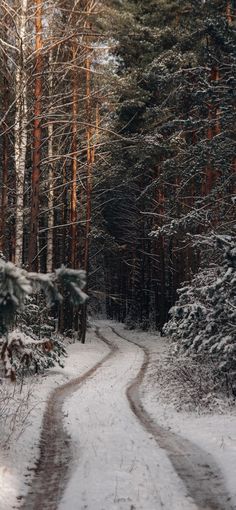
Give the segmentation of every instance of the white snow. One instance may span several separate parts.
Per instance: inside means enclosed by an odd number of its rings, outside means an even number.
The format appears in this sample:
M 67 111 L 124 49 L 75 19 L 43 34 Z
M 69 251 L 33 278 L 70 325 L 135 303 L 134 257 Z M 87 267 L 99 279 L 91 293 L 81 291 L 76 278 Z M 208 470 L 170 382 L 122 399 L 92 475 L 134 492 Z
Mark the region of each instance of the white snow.
M 98 370 L 93 378 L 87 381 L 65 404 L 64 411 L 67 416 L 66 424 L 68 431 L 77 447 L 74 462 L 73 474 L 65 492 L 58 510 L 72 510 L 78 507 L 78 501 L 80 510 L 125 510 L 129 509 L 146 510 L 158 510 L 162 508 L 180 510 L 192 510 L 197 507 L 186 497 L 186 491 L 181 481 L 174 471 L 164 451 L 158 448 L 152 436 L 145 431 L 132 412 L 126 397 L 126 387 L 135 377 L 143 362 L 143 353 L 141 349 L 120 339 L 112 332 L 110 328 L 101 323 L 103 335 L 119 345 L 119 351 Z
M 33 473 L 33 469 L 39 455 L 39 451 L 38 447 L 43 415 L 45 408 L 47 398 L 52 390 L 58 386 L 84 373 L 103 357 L 107 353 L 108 349 L 103 343 L 96 340 L 93 334 L 88 333 L 86 344 L 76 343 L 68 346 L 68 357 L 65 361 L 65 369 L 59 367 L 52 369 L 46 373 L 42 378 L 37 376 L 31 379 L 30 384 L 33 385 L 33 395 L 28 403 L 30 412 L 27 428 L 23 430 L 19 438 L 15 435 L 11 443 L 10 449 L 0 449 L 0 510 L 8 510 L 19 507 L 23 495 L 28 491 L 28 486 Z M 0 434 L 2 434 L 1 429 L 4 423 L 0 425 Z M 16 389 L 16 391 L 20 391 L 20 388 Z
M 199 446 L 204 450 L 210 453 L 215 459 L 220 468 L 225 479 L 226 485 L 236 509 L 236 485 L 235 481 L 236 477 L 236 408 L 231 412 L 219 414 L 215 413 L 200 415 L 197 413 L 177 412 L 173 407 L 171 394 L 168 402 L 164 402 L 157 393 L 157 386 L 150 386 L 150 377 L 148 382 L 144 381 L 143 401 L 145 408 L 155 421 L 164 427 L 188 439 Z M 146 346 L 153 352 L 154 358 L 165 354 L 166 350 L 166 339 L 157 336 L 136 331 L 132 332 L 125 330 L 122 325 L 116 325 L 116 329 L 127 338 L 137 342 L 141 345 Z M 146 385 L 148 383 L 148 392 Z

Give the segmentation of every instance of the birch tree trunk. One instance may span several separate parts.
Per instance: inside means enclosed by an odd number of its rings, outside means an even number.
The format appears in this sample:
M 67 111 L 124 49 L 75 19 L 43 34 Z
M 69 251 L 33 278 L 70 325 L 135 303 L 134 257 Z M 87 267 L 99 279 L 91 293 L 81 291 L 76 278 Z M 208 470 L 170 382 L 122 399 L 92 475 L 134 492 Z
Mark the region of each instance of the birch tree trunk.
M 16 21 L 18 32 L 18 45 L 20 58 L 16 70 L 15 92 L 16 96 L 15 129 L 15 141 L 14 145 L 15 161 L 16 189 L 16 203 L 15 226 L 15 261 L 16 265 L 21 265 L 22 261 L 23 249 L 24 212 L 24 183 L 26 159 L 27 141 L 27 78 L 25 61 L 26 59 L 26 39 L 27 17 L 28 0 L 21 0 L 19 14 L 17 14 Z

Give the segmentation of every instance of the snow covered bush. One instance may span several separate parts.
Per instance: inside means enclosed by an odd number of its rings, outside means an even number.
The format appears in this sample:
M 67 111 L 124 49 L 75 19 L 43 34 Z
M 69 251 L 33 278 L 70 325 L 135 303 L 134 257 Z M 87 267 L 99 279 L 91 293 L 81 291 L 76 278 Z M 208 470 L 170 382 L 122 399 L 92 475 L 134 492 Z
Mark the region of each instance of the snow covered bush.
M 62 358 L 66 355 L 66 351 L 62 341 L 56 337 L 52 339 L 43 338 L 39 340 L 33 338 L 27 335 L 18 329 L 14 329 L 5 336 L 0 343 L 1 351 L 1 356 L 5 369 L 5 375 L 14 381 L 16 373 L 22 377 L 23 377 L 26 370 L 29 373 L 37 373 L 47 368 L 53 367 L 56 363 L 63 367 L 63 363 Z
M 20 326 L 21 330 L 27 335 L 31 336 L 36 339 L 40 339 L 45 336 L 45 337 L 50 338 L 57 327 L 57 319 L 55 314 L 52 310 L 48 308 L 46 300 L 42 291 L 39 294 L 28 297 L 25 303 L 24 308 L 17 312 L 16 321 Z
M 156 395 L 158 395 L 158 399 L 165 405 L 167 401 L 178 411 L 197 412 L 201 414 L 213 410 L 221 413 L 233 403 L 233 399 L 225 399 L 225 386 L 222 382 L 220 374 L 216 372 L 216 368 L 214 363 L 203 355 L 193 356 L 178 355 L 177 357 L 170 348 L 166 353 L 158 356 L 151 364 L 147 379 L 148 384 L 155 388 Z
M 216 248 L 222 253 L 222 261 L 220 265 L 214 264 L 202 270 L 194 277 L 192 283 L 179 289 L 179 297 L 176 304 L 170 311 L 171 318 L 164 328 L 165 334 L 170 336 L 176 342 L 175 347 L 176 351 L 181 354 L 202 354 L 211 358 L 220 373 L 225 374 L 232 391 L 236 394 L 236 242 L 235 238 L 228 236 L 216 236 L 214 240 Z
M 54 365 L 56 362 L 60 362 L 61 357 L 65 352 L 61 343 L 57 338 L 53 341 L 49 338 L 38 338 L 33 334 L 29 336 L 29 325 L 22 329 L 26 331 L 14 330 L 16 315 L 19 311 L 29 306 L 29 297 L 36 293 L 43 292 L 45 296 L 48 307 L 63 300 L 62 294 L 69 296 L 74 305 L 77 305 L 84 302 L 87 298 L 86 294 L 82 290 L 85 285 L 85 271 L 69 269 L 62 267 L 51 274 L 30 273 L 23 269 L 16 267 L 13 263 L 4 261 L 4 258 L 0 257 L 0 347 L 1 357 L 5 370 L 5 374 L 13 380 L 15 379 L 17 371 L 22 371 L 26 366 L 29 371 L 33 370 L 38 371 L 43 368 Z
M 19 384 L 12 384 L 6 379 L 1 379 L 0 390 L 0 448 L 8 448 L 13 438 L 18 439 L 30 423 L 31 413 L 35 405 L 35 403 L 32 398 L 34 387 L 34 382 L 31 377 L 30 380 L 23 387 Z

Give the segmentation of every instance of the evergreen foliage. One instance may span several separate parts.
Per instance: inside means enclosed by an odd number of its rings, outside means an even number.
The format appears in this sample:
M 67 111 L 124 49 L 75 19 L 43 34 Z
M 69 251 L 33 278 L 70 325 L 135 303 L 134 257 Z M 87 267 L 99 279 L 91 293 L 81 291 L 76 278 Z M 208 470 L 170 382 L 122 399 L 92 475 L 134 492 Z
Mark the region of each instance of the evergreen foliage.
M 215 244 L 215 249 L 222 253 L 221 264 L 213 264 L 198 273 L 190 284 L 183 287 L 178 290 L 179 297 L 176 304 L 170 311 L 171 318 L 164 328 L 165 333 L 173 339 L 176 345 L 176 352 L 189 355 L 204 355 L 205 359 L 210 357 L 214 361 L 218 371 L 228 375 L 234 392 L 236 392 L 236 239 L 228 236 L 221 236 L 207 239 L 208 243 Z
M 7 262 L 0 256 L 0 336 L 1 358 L 4 364 L 6 376 L 14 379 L 16 374 L 16 370 L 20 371 L 25 366 L 31 371 L 40 369 L 51 366 L 60 361 L 61 355 L 65 353 L 65 349 L 58 339 L 53 341 L 49 339 L 48 330 L 47 337 L 37 339 L 36 335 L 28 336 L 29 329 L 22 327 L 23 331 L 18 330 L 13 330 L 15 323 L 16 313 L 29 305 L 28 300 L 31 295 L 38 292 L 43 291 L 49 307 L 62 302 L 64 293 L 69 296 L 71 303 L 75 306 L 85 302 L 87 298 L 86 294 L 82 290 L 85 285 L 85 272 L 81 270 L 74 270 L 63 267 L 50 274 L 32 273 L 17 267 L 12 262 Z
M 156 0 L 139 2 L 128 0 L 122 3 L 110 2 L 113 21 L 111 35 L 116 40 L 117 70 L 116 105 L 110 120 L 111 131 L 122 135 L 115 139 L 111 136 L 107 144 L 110 155 L 101 166 L 104 177 L 102 186 L 108 190 L 103 196 L 102 214 L 114 239 L 113 256 L 108 253 L 104 256 L 110 260 L 108 271 L 114 277 L 110 286 L 111 276 L 107 276 L 108 294 L 116 296 L 116 301 L 107 299 L 107 309 L 110 316 L 133 324 L 163 326 L 167 319 L 168 310 L 176 301 L 178 287 L 198 270 L 202 255 L 192 242 L 195 235 L 211 232 L 221 235 L 232 233 L 235 220 L 235 209 L 231 198 L 235 195 L 235 133 L 236 37 L 234 23 L 226 14 L 226 1 L 219 0 L 195 1 Z M 236 6 L 231 2 L 232 14 Z M 105 21 L 108 26 L 108 14 Z

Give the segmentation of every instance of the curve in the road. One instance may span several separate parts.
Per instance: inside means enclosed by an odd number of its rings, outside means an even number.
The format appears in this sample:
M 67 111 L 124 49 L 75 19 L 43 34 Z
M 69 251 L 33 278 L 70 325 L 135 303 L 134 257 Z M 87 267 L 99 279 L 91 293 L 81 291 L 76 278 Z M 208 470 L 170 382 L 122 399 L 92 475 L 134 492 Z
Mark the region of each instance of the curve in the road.
M 67 433 L 63 425 L 63 405 L 66 399 L 72 395 L 83 384 L 94 375 L 97 370 L 109 359 L 115 354 L 117 347 L 107 339 L 103 337 L 97 328 L 96 333 L 99 338 L 109 346 L 110 352 L 83 375 L 55 389 L 51 394 L 48 400 L 46 410 L 44 416 L 39 448 L 40 448 L 40 456 L 35 469 L 34 477 L 31 483 L 30 489 L 21 506 L 21 510 L 57 510 L 59 502 L 63 494 L 69 478 L 73 460 L 73 455 L 70 437 Z
M 120 338 L 134 344 L 144 351 L 144 360 L 140 370 L 136 377 L 127 389 L 126 393 L 131 409 L 143 426 L 155 439 L 160 447 L 165 450 L 176 472 L 183 482 L 190 497 L 193 499 L 199 510 L 235 510 L 227 493 L 222 475 L 212 456 L 208 453 L 202 450 L 190 441 L 158 425 L 144 408 L 140 394 L 140 388 L 151 361 L 151 354 L 148 348 L 121 335 L 115 328 L 111 327 L 111 330 Z
M 189 495 L 200 510 L 233 510 L 220 472 L 211 455 L 205 452 L 189 441 L 165 429 L 157 424 L 143 407 L 140 392 L 140 388 L 151 361 L 151 354 L 147 348 L 129 339 L 124 337 L 113 328 L 111 328 L 116 335 L 142 349 L 144 354 L 144 361 L 137 375 L 127 389 L 127 396 L 131 409 L 142 425 L 156 440 L 159 446 L 165 450 L 175 470 L 184 483 Z M 98 369 L 110 358 L 114 355 L 118 348 L 113 342 L 103 336 L 97 327 L 96 335 L 110 347 L 110 352 L 83 375 L 61 386 L 52 392 L 49 398 L 44 416 L 40 444 L 40 455 L 30 489 L 22 505 L 20 510 L 56 510 L 66 487 L 70 474 L 73 462 L 73 456 L 71 440 L 63 425 L 63 404 L 79 387 L 95 374 Z

